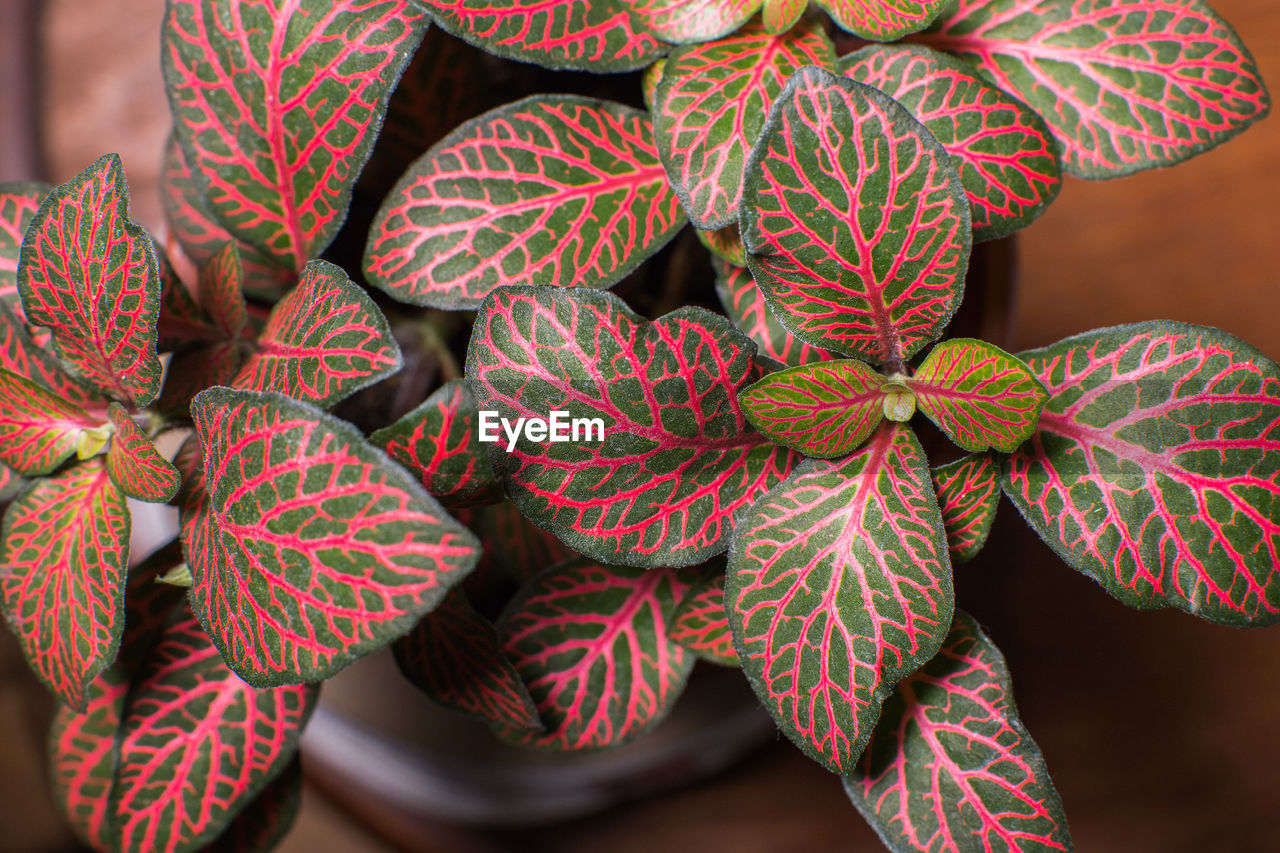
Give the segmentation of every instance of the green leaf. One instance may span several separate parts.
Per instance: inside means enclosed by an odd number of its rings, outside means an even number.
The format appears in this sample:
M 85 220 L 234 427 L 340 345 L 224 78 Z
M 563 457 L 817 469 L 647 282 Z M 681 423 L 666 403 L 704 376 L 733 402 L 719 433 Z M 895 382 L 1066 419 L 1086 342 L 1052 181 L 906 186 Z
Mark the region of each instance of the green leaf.
M 502 286 L 526 284 L 609 288 L 661 248 L 684 226 L 685 218 L 658 159 L 649 117 L 621 104 L 566 95 L 534 96 L 486 113 L 456 129 L 413 164 L 383 204 L 370 230 L 364 263 L 370 282 L 400 301 L 448 309 L 474 309 L 485 295 Z
M 49 474 L 76 452 L 85 433 L 100 428 L 103 423 L 101 418 L 91 416 L 77 406 L 64 401 L 35 383 L 6 370 L 0 369 L 0 462 L 23 474 L 34 476 Z
M 48 349 L 47 337 L 38 344 L 27 331 L 22 307 L 12 308 L 0 299 L 0 368 L 28 379 L 51 392 L 65 403 L 95 413 L 105 413 L 106 401 L 101 394 L 67 376 Z
M 479 550 L 474 536 L 450 518 L 411 476 L 365 440 L 355 428 L 307 404 L 275 394 L 211 388 L 194 399 L 192 413 L 204 460 L 207 507 L 196 490 L 183 503 L 184 540 L 193 576 L 191 604 L 229 665 L 248 682 L 257 686 L 324 680 L 356 659 L 407 633 L 475 564 Z
M 20 257 L 18 284 L 27 320 L 34 326 L 48 328 L 60 363 L 74 376 L 113 398 L 139 407 L 149 404 L 159 392 L 162 369 L 156 350 L 156 327 L 159 310 L 160 284 L 155 253 L 148 234 L 130 221 L 125 177 L 118 155 L 106 155 L 71 181 L 51 191 L 32 220 Z
M 1257 626 L 1280 622 L 1280 368 L 1256 349 L 1222 331 L 1177 323 L 1152 322 L 1093 331 L 1020 355 L 1050 392 L 1035 435 L 1007 460 L 1001 486 L 1034 530 L 1070 565 L 1095 580 L 1126 605 L 1141 609 L 1173 607 L 1222 624 Z
M 990 454 L 970 455 L 933 469 L 932 477 L 946 533 L 949 551 L 953 563 L 965 562 L 973 558 L 982 548 L 991 530 L 999 503 L 999 465 Z
M 623 4 L 631 9 L 638 25 L 661 41 L 673 44 L 694 44 L 719 38 L 733 32 L 747 22 L 761 5 L 761 0 L 623 0 Z
M 916 674 L 902 682 L 885 704 L 881 719 L 861 761 L 842 781 L 851 800 L 892 851 L 1069 851 L 1073 849 L 1061 801 L 1050 779 L 1041 751 L 1023 725 L 1013 702 L 1011 680 L 1003 656 L 966 613 L 959 611 L 939 653 Z
M 841 28 L 862 38 L 873 41 L 892 41 L 924 29 L 947 7 L 949 0 L 814 0 L 815 4 L 827 11 Z
M 762 21 L 766 30 L 771 33 L 783 33 L 790 29 L 798 23 L 808 7 L 809 0 L 763 0 L 762 11 Z
M 107 412 L 115 430 L 106 458 L 106 466 L 111 479 L 126 496 L 149 502 L 166 503 L 177 494 L 180 478 L 178 470 L 161 455 L 149 438 L 121 406 L 113 403 Z
M 740 268 L 746 266 L 746 249 L 742 243 L 736 223 L 725 228 L 708 231 L 695 228 L 695 233 L 702 244 L 718 259 Z
M 728 563 L 725 597 L 736 649 L 752 687 L 783 732 L 807 754 L 834 772 L 849 773 L 872 733 L 883 702 L 898 681 L 916 670 L 937 652 L 951 623 L 953 604 L 952 578 L 944 532 L 922 448 L 906 426 L 885 423 L 862 449 L 838 461 L 806 460 L 784 482 L 758 500 L 738 526 Z
M 722 563 L 687 590 L 673 613 L 668 634 L 671 639 L 688 649 L 700 658 L 716 664 L 735 667 L 741 664 L 733 646 L 730 621 L 725 605 L 725 573 Z
M 713 259 L 712 265 L 716 272 L 716 289 L 720 302 L 733 325 L 750 338 L 757 346 L 760 354 L 788 366 L 796 366 L 836 358 L 831 352 L 798 340 L 777 318 L 748 269 Z
M 751 272 L 780 321 L 804 342 L 896 368 L 940 333 L 960 302 L 971 242 L 969 206 L 950 154 L 902 106 L 877 90 L 819 69 L 805 68 L 795 74 L 775 104 L 748 166 L 741 225 Z
M 829 458 L 846 455 L 862 444 L 881 422 L 884 378 L 865 363 L 855 360 L 835 360 L 786 369 L 770 374 L 740 392 L 740 402 L 751 423 L 775 443 L 798 451 L 810 457 Z
M 0 182 L 0 301 L 20 311 L 21 305 L 17 287 L 17 274 L 21 246 L 26 231 L 41 203 L 51 189 L 48 185 L 37 183 Z
M 937 345 L 911 377 L 902 380 L 915 396 L 919 408 L 957 445 L 972 453 L 992 449 L 1009 453 L 1033 434 L 1038 416 L 1048 397 L 1044 387 L 1021 360 L 990 344 L 973 339 L 954 338 Z

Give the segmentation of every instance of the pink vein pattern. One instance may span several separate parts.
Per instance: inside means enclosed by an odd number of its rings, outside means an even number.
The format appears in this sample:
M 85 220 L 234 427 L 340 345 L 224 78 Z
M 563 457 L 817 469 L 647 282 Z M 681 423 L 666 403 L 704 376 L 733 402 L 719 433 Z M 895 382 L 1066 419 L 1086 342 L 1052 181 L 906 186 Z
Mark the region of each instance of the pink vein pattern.
M 927 27 L 948 4 L 948 0 L 814 0 L 815 4 L 827 11 L 842 29 L 872 41 L 891 41 Z
M 844 455 L 854 450 L 872 433 L 883 417 L 884 378 L 865 363 L 851 359 L 822 362 L 772 373 L 743 391 L 739 399 L 753 425 L 775 442 L 812 457 L 831 458 Z
M 932 477 L 941 512 L 952 563 L 969 561 L 980 551 L 990 532 L 999 503 L 999 466 L 990 454 L 974 454 L 933 469 Z
M 716 272 L 716 288 L 721 304 L 733 324 L 756 344 L 760 354 L 788 366 L 797 366 L 836 358 L 831 352 L 798 340 L 778 320 L 769 306 L 760 288 L 747 268 L 713 259 L 712 264 Z
M 705 660 L 729 666 L 739 666 L 738 655 L 733 646 L 730 622 L 725 605 L 725 577 L 723 572 L 717 572 L 687 591 L 674 612 L 668 634 L 670 638 Z
M 112 404 L 108 411 L 111 422 L 115 429 L 106 458 L 107 470 L 114 483 L 127 496 L 150 502 L 166 502 L 176 494 L 179 486 L 179 474 L 176 468 L 162 456 L 145 433 L 119 404 Z
M 0 369 L 0 462 L 26 475 L 42 475 L 50 473 L 75 452 L 83 431 L 103 426 L 102 417 L 94 417 L 34 383 L 16 374 Z
M 0 183 L 0 300 L 16 311 L 21 310 L 17 284 L 17 274 L 21 246 L 26 230 L 50 188 L 46 185 L 30 183 Z
M 83 713 L 65 705 L 58 706 L 49 734 L 49 773 L 55 801 L 64 818 L 81 841 L 98 853 L 110 853 L 113 843 L 109 806 L 110 792 L 116 764 L 116 739 L 129 682 L 119 676 L 103 674 L 89 686 L 87 704 Z
M 709 41 L 731 33 L 746 23 L 761 6 L 761 0 L 624 0 L 623 4 L 633 10 L 641 27 L 662 41 L 675 44 L 689 44 Z

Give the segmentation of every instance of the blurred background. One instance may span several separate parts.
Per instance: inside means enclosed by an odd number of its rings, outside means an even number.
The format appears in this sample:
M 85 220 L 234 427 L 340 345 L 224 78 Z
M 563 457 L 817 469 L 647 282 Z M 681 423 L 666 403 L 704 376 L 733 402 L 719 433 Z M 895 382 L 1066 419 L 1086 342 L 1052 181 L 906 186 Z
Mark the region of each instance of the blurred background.
M 1132 613 L 1065 566 L 1027 530 L 1006 502 L 988 548 L 977 561 L 957 568 L 957 601 L 977 617 L 1008 658 L 1023 719 L 1041 746 L 1066 808 L 1074 839 L 1082 852 L 1280 851 L 1280 630 L 1246 631 L 1211 626 L 1179 613 Z M 1106 183 L 1069 180 L 1052 209 L 1019 237 L 1011 348 L 1035 347 L 1096 326 L 1158 318 L 1219 326 L 1280 359 L 1280 120 L 1273 116 L 1219 149 L 1178 167 Z M 387 851 L 611 850 L 874 851 L 882 849 L 830 775 L 805 759 L 786 741 L 768 736 L 742 760 L 709 781 L 622 805 L 588 818 L 536 829 L 475 830 L 396 814 L 380 797 L 354 792 L 327 768 L 311 766 L 302 816 L 282 850 Z M 42 4 L 0 0 L 0 180 L 65 181 L 106 151 L 120 152 L 132 187 L 134 217 L 151 229 L 163 224 L 155 184 L 169 122 L 157 59 L 163 0 L 51 0 Z M 0 634 L 0 852 L 76 850 L 46 794 L 42 740 L 50 708 L 7 631 Z M 1213 0 L 1212 4 L 1244 37 L 1273 91 L 1280 85 L 1280 6 L 1273 0 Z

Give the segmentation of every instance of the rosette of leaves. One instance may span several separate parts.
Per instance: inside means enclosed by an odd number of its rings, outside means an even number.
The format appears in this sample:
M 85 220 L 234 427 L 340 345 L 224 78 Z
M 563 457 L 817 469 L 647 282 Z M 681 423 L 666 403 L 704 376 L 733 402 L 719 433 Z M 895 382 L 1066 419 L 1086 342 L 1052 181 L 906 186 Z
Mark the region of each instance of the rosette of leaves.
M 484 720 L 506 741 L 566 752 L 610 747 L 640 737 L 670 713 L 698 658 L 741 669 L 782 732 L 843 782 L 852 802 L 893 850 L 1071 849 L 1064 815 L 1039 751 L 1019 719 L 1002 655 L 955 601 L 951 569 L 983 548 L 1002 492 L 1067 563 L 1134 608 L 1174 607 L 1216 622 L 1257 627 L 1280 620 L 1280 373 L 1261 353 L 1217 330 L 1162 322 L 1099 330 L 1022 354 L 944 333 L 963 297 L 971 247 L 1033 223 L 1070 175 L 1101 179 L 1176 163 L 1224 141 L 1267 113 L 1270 101 L 1246 48 L 1202 0 L 538 0 L 301 0 L 169 0 L 161 40 L 174 129 L 163 165 L 171 261 L 129 217 L 120 162 L 107 156 L 65 186 L 0 185 L 0 499 L 11 499 L 0 535 L 2 607 L 35 672 L 63 702 L 49 739 L 57 802 L 83 841 L 96 849 L 269 849 L 297 811 L 298 741 L 322 681 L 361 656 L 390 645 L 404 675 L 438 703 Z M 441 388 L 367 437 L 327 410 L 397 372 L 405 361 L 381 307 L 391 300 L 433 338 L 443 366 Z M 709 251 L 724 314 L 689 305 L 646 318 L 608 291 L 658 254 L 689 224 Z M 601 97 L 534 94 L 478 114 L 487 59 L 453 37 L 493 55 L 554 69 L 644 71 L 645 90 Z M 523 436 L 508 450 L 479 440 L 481 408 L 517 423 L 558 411 L 604 424 L 600 442 L 562 443 Z M 178 541 L 129 570 L 129 498 L 178 503 Z M 357 179 L 372 156 L 370 185 L 402 172 L 371 222 L 346 222 Z M 931 465 L 914 429 L 928 418 L 964 455 Z M 447 321 L 420 309 L 476 311 L 470 337 L 447 353 Z M 321 254 L 349 258 L 353 231 L 374 297 Z M 832 26 L 874 43 L 857 51 L 838 57 Z M 153 443 L 177 429 L 186 433 L 172 462 Z

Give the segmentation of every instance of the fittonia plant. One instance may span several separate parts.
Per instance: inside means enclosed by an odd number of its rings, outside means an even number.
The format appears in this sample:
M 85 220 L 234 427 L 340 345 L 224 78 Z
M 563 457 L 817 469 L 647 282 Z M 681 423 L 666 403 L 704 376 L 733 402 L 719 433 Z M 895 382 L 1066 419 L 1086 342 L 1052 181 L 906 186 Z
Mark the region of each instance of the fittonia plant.
M 854 804 L 893 850 L 1069 849 L 1068 826 L 1038 749 L 1018 718 L 1001 654 L 954 599 L 952 569 L 983 547 L 1001 491 L 1065 561 L 1135 608 L 1173 607 L 1218 623 L 1258 627 L 1280 620 L 1280 370 L 1257 351 L 1221 331 L 1163 321 L 1094 331 L 1018 356 L 971 337 L 940 340 L 962 299 L 972 245 L 1029 225 L 1057 195 L 1062 173 L 1100 179 L 1176 163 L 1226 140 L 1268 112 L 1268 97 L 1245 47 L 1201 0 L 818 0 L 716 2 L 661 0 L 168 0 L 162 54 L 175 127 L 163 169 L 168 239 L 157 242 L 129 219 L 122 165 L 109 155 L 60 188 L 18 183 L 0 188 L 0 479 L 9 497 L 0 552 L 2 608 L 34 671 L 62 703 L 49 738 L 54 788 L 66 818 L 98 850 L 262 849 L 281 838 L 297 807 L 299 738 L 324 678 L 390 644 L 405 675 L 440 703 L 484 719 L 506 740 L 564 751 L 614 746 L 646 733 L 672 709 L 697 657 L 740 668 L 783 733 L 842 781 Z M 609 292 L 691 223 L 713 255 L 693 274 L 719 291 L 725 315 L 688 305 L 649 319 Z M 621 101 L 538 93 L 474 116 L 513 75 L 451 35 L 498 56 L 558 69 L 645 73 L 614 88 Z M 406 361 L 397 338 L 423 338 L 446 383 L 396 412 L 370 391 Z M 179 505 L 178 540 L 129 569 L 130 499 Z M 347 207 L 397 168 L 404 172 L 370 223 Z M 924 415 L 963 452 L 929 460 L 913 429 Z M 371 437 L 326 410 L 359 391 L 359 416 L 382 420 Z M 559 441 L 552 413 L 603 431 Z M 447 314 L 421 308 L 476 312 L 469 340 Z M 152 441 L 171 432 L 182 446 L 170 463 Z M 336 264 L 366 244 L 355 282 Z M 509 441 L 485 442 L 485 427 L 516 424 Z

